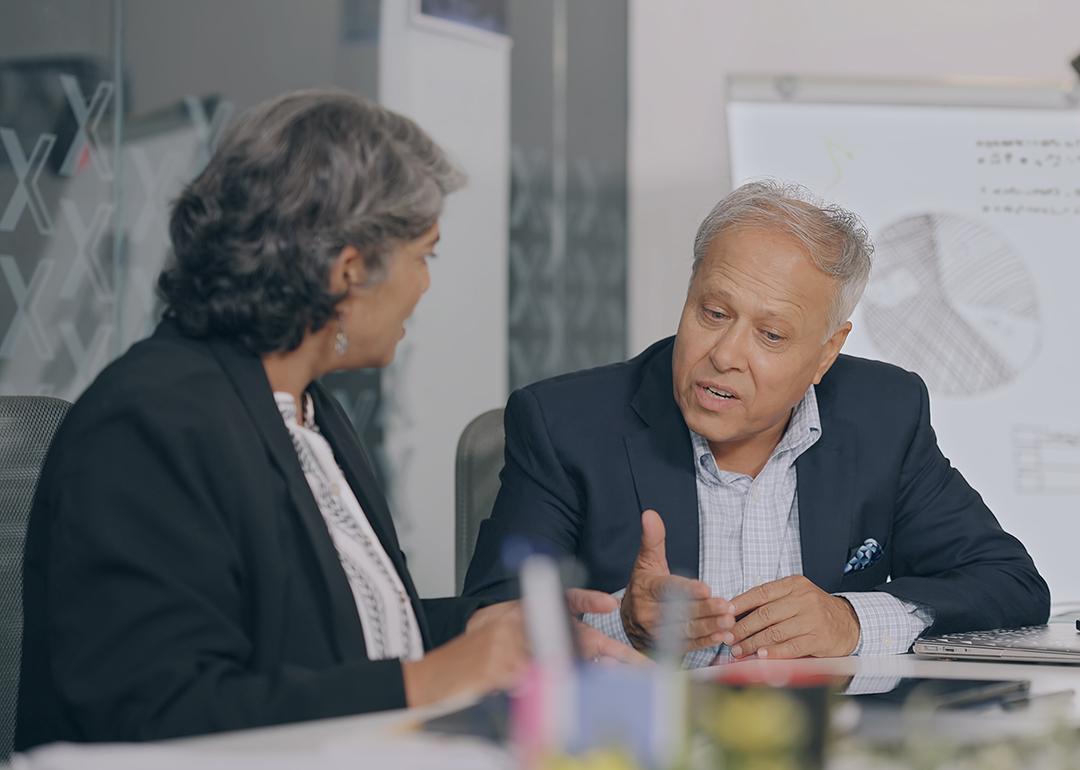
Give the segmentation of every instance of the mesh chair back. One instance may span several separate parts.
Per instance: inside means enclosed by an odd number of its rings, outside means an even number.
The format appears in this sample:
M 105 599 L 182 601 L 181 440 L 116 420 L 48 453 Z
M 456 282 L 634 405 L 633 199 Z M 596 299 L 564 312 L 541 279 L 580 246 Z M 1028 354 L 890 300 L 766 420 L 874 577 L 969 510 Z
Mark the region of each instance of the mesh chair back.
M 31 396 L 0 396 L 0 761 L 7 760 L 12 748 L 20 662 L 22 627 L 22 572 L 24 543 L 27 521 L 38 479 L 49 445 L 70 404 L 58 398 Z
M 484 412 L 470 422 L 463 431 L 457 446 L 455 481 L 455 554 L 457 593 L 461 592 L 481 522 L 490 515 L 500 486 L 499 475 L 503 466 L 505 437 L 502 408 Z

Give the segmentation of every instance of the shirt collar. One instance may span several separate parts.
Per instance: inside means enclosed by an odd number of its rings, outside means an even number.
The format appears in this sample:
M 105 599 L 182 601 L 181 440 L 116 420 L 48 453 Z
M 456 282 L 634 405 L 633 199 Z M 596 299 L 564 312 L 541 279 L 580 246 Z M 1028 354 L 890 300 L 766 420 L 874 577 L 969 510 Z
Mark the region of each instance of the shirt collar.
M 785 454 L 789 454 L 789 464 L 793 464 L 801 454 L 811 447 L 820 437 L 822 432 L 815 386 L 811 384 L 802 398 L 795 407 L 785 432 L 771 454 L 768 462 Z M 690 429 L 693 448 L 699 471 L 706 470 L 716 479 L 725 483 L 744 475 L 721 470 L 717 467 L 707 440 Z
M 792 452 L 792 463 L 803 452 L 815 443 L 821 435 L 821 425 L 815 386 L 811 384 L 802 398 L 795 408 L 784 435 L 774 451 L 774 456 L 787 452 Z

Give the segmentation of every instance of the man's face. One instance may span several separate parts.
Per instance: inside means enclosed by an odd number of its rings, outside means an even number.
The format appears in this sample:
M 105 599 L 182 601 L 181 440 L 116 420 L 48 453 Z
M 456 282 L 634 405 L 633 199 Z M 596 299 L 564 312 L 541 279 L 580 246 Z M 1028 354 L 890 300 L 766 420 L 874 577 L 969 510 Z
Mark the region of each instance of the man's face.
M 811 383 L 818 383 L 837 356 L 851 325 L 846 323 L 834 332 L 830 327 L 830 312 L 837 287 L 835 280 L 812 264 L 803 245 L 786 234 L 758 228 L 738 228 L 724 231 L 714 239 L 690 285 L 677 333 L 673 358 L 673 391 L 688 427 L 708 440 L 715 451 L 747 445 L 764 446 L 769 453 L 782 435 L 794 406 L 800 401 Z

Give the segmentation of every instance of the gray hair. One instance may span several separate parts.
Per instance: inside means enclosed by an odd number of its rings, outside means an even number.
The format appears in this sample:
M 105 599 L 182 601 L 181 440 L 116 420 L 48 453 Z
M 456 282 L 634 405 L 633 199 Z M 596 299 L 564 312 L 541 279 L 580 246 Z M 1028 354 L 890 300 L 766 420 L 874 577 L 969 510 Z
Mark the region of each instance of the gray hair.
M 256 354 L 294 349 L 308 331 L 318 331 L 332 318 L 343 295 L 329 292 L 329 269 L 344 246 L 353 245 L 364 257 L 371 283 L 383 278 L 394 246 L 424 234 L 440 217 L 445 196 L 463 185 L 464 177 L 426 133 L 409 119 L 343 90 L 318 89 L 292 92 L 254 107 L 228 129 L 203 172 L 186 187 L 174 205 L 169 226 L 174 258 L 158 280 L 158 291 L 167 306 L 166 313 L 191 337 L 229 337 Z
M 833 331 L 851 316 L 868 283 L 874 249 L 865 226 L 857 215 L 836 205 L 823 203 L 801 185 L 764 180 L 744 184 L 722 199 L 703 220 L 695 237 L 692 279 L 713 241 L 724 230 L 742 227 L 756 227 L 779 230 L 793 237 L 805 247 L 813 264 L 836 280 L 838 284 L 830 319 L 830 327 Z

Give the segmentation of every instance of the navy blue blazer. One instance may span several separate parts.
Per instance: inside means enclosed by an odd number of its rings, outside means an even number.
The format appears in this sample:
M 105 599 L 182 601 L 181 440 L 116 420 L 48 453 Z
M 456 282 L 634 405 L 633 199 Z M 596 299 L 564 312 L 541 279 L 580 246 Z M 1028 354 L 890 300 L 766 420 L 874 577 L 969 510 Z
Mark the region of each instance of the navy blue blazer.
M 880 591 L 931 607 L 936 620 L 928 632 L 939 633 L 1043 623 L 1049 615 L 1049 591 L 1022 544 L 1003 530 L 980 497 L 940 452 L 930 423 L 928 393 L 919 376 L 884 363 L 841 355 L 816 388 L 823 434 L 796 462 L 803 570 L 806 577 L 827 592 Z M 506 448 L 500 490 L 491 517 L 482 524 L 465 585 L 465 594 L 494 599 L 511 598 L 518 592 L 512 573 L 503 563 L 504 543 L 521 536 L 543 551 L 575 557 L 586 567 L 589 587 L 610 592 L 626 586 L 639 546 L 641 511 L 653 507 L 666 522 L 668 562 L 673 572 L 696 577 L 699 573 L 699 526 L 694 464 L 690 434 L 672 394 L 672 338 L 661 340 L 630 361 L 541 381 L 512 393 L 505 410 Z M 864 570 L 843 573 L 849 555 L 869 537 L 881 543 L 883 556 Z

